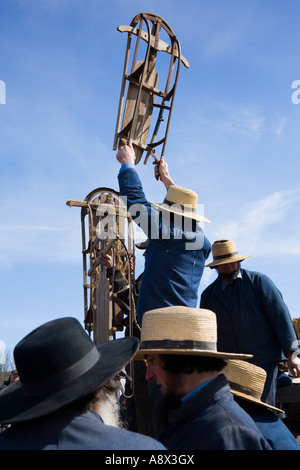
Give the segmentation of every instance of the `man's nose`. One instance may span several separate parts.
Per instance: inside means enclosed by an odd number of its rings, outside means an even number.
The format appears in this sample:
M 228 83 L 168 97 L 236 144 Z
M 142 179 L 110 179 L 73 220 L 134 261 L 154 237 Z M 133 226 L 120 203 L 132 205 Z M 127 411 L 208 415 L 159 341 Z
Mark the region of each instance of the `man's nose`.
M 146 369 L 146 380 L 149 381 L 155 379 L 155 375 L 152 367 L 148 365 Z

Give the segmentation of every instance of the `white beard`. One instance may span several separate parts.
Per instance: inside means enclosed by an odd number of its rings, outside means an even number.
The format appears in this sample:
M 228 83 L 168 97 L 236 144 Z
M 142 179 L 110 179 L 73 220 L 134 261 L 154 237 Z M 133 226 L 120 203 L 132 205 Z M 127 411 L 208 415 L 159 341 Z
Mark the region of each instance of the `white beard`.
M 97 410 L 98 413 L 101 417 L 104 423 L 111 426 L 122 428 L 124 425 L 121 418 L 120 405 L 115 394 L 107 396 L 106 401 L 98 405 Z

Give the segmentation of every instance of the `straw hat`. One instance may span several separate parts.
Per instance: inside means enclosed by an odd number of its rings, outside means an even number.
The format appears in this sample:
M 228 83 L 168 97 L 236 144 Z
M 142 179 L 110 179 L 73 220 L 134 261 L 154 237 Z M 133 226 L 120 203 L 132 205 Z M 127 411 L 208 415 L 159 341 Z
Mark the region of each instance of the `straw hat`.
M 235 244 L 232 240 L 225 239 L 221 239 L 214 242 L 212 246 L 212 253 L 214 261 L 204 266 L 208 267 L 212 268 L 216 266 L 229 263 L 241 261 L 253 255 L 239 255 L 237 248 Z
M 236 396 L 265 407 L 284 413 L 284 411 L 280 409 L 261 401 L 261 398 L 265 383 L 266 378 L 266 374 L 265 370 L 255 365 L 245 361 L 235 360 L 230 360 L 222 371 L 222 372 L 226 377 L 230 385 L 231 392 Z
M 168 189 L 166 196 L 162 204 L 151 202 L 154 206 L 158 207 L 163 210 L 177 214 L 185 217 L 194 219 L 198 221 L 209 223 L 212 221 L 196 213 L 197 203 L 198 199 L 198 195 L 194 191 L 183 188 L 176 185 L 171 185 Z
M 34 330 L 16 345 L 14 352 L 14 357 L 20 380 L 11 384 L 0 392 L 0 423 L 14 423 L 28 421 L 51 413 L 74 401 L 91 393 L 123 369 L 136 352 L 139 344 L 137 338 L 121 338 L 95 346 L 76 318 L 67 317 L 48 322 Z
M 182 306 L 172 306 L 157 309 L 146 312 L 143 317 L 140 348 L 134 358 L 138 360 L 143 359 L 150 354 L 198 355 L 222 358 L 226 360 L 231 358 L 242 359 L 252 358 L 252 355 L 228 353 L 217 351 L 217 326 L 215 313 L 209 310 Z

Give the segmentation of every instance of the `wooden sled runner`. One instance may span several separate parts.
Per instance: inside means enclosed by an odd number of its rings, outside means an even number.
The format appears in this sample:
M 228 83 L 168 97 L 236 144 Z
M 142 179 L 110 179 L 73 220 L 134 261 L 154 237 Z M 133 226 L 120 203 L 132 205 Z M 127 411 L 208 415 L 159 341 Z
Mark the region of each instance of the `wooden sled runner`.
M 171 28 L 162 17 L 149 13 L 140 13 L 133 18 L 130 26 L 123 25 L 118 27 L 119 32 L 127 32 L 128 36 L 123 73 L 113 148 L 115 150 L 126 143 L 132 143 L 136 156 L 136 165 L 140 161 L 144 151 L 148 152 L 143 163 L 147 164 L 150 155 L 158 162 L 155 152 L 156 147 L 162 145 L 160 157 L 164 155 L 170 123 L 180 67 L 181 62 L 187 69 L 190 63 L 182 56 L 179 42 Z M 157 60 L 157 52 L 164 52 L 165 59 L 169 53 L 169 64 Z M 164 86 L 159 89 L 159 78 L 162 83 L 162 77 L 158 75 L 158 68 L 160 64 L 165 77 Z M 131 52 L 131 44 L 133 36 L 137 38 L 133 54 Z M 158 141 L 157 138 L 161 135 L 163 135 Z M 155 124 L 150 126 L 152 120 Z M 132 55 L 132 61 L 130 66 L 131 55 Z M 139 59 L 139 54 L 143 55 Z
M 119 197 L 119 193 L 109 188 L 97 188 L 89 193 L 83 201 L 68 200 L 66 205 L 81 207 L 81 221 L 83 269 L 84 307 L 84 321 L 86 330 L 93 335 L 93 342 L 97 344 L 113 339 L 117 331 L 121 331 L 127 326 L 128 336 L 132 336 L 132 329 L 135 322 L 135 306 L 132 301 L 131 289 L 134 275 L 130 267 L 131 262 L 135 256 L 134 232 L 131 218 L 124 203 Z M 100 252 L 106 253 L 110 252 L 113 257 L 113 266 L 117 267 L 126 280 L 128 287 L 128 303 L 121 302 L 113 288 L 115 278 L 109 279 L 107 275 L 107 268 L 101 265 L 99 259 Z

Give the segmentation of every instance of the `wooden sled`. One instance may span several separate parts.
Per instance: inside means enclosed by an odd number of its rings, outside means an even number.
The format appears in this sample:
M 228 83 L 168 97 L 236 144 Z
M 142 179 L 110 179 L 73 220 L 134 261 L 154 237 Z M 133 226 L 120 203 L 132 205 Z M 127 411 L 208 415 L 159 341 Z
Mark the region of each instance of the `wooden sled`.
M 126 207 L 120 198 L 119 193 L 109 188 L 97 188 L 89 193 L 83 201 L 68 200 L 66 205 L 81 207 L 81 220 L 83 267 L 84 309 L 84 322 L 86 330 L 93 335 L 93 342 L 97 344 L 113 339 L 117 331 L 122 331 L 126 326 L 129 337 L 132 335 L 132 330 L 135 319 L 135 306 L 131 303 L 132 297 L 131 292 L 133 279 L 133 275 L 130 268 L 130 262 L 135 256 L 135 250 L 133 224 Z M 99 263 L 99 253 L 112 251 L 114 263 L 122 273 L 128 282 L 129 287 L 128 304 L 121 302 L 112 287 L 115 279 L 109 280 L 107 274 L 107 268 Z
M 181 62 L 188 68 L 190 63 L 181 55 L 179 42 L 169 25 L 160 17 L 151 13 L 141 13 L 134 17 L 129 27 L 124 25 L 118 27 L 119 32 L 127 32 L 128 36 L 123 73 L 113 148 L 115 150 L 126 143 L 132 143 L 136 156 L 136 165 L 140 161 L 144 151 L 147 152 L 144 162 L 146 164 L 150 155 L 158 162 L 154 149 L 162 144 L 161 156 L 164 155 L 180 67 Z M 168 64 L 162 62 L 158 64 L 157 57 L 157 52 L 165 52 L 171 56 Z M 159 75 L 157 69 L 160 64 L 165 76 L 165 80 L 159 80 L 164 82 L 164 87 L 158 88 Z M 129 67 L 131 56 L 131 44 L 133 35 L 136 37 L 136 41 L 131 64 Z M 157 140 L 161 126 L 164 121 L 164 128 L 163 137 Z M 151 128 L 151 123 L 155 109 L 156 115 L 153 121 L 155 123 Z M 141 60 L 138 56 L 141 52 L 143 42 L 144 48 Z M 163 33 L 168 42 L 160 38 Z M 147 145 L 148 135 L 151 136 Z M 164 113 L 168 113 L 165 119 Z M 144 25 L 147 31 L 143 30 Z

